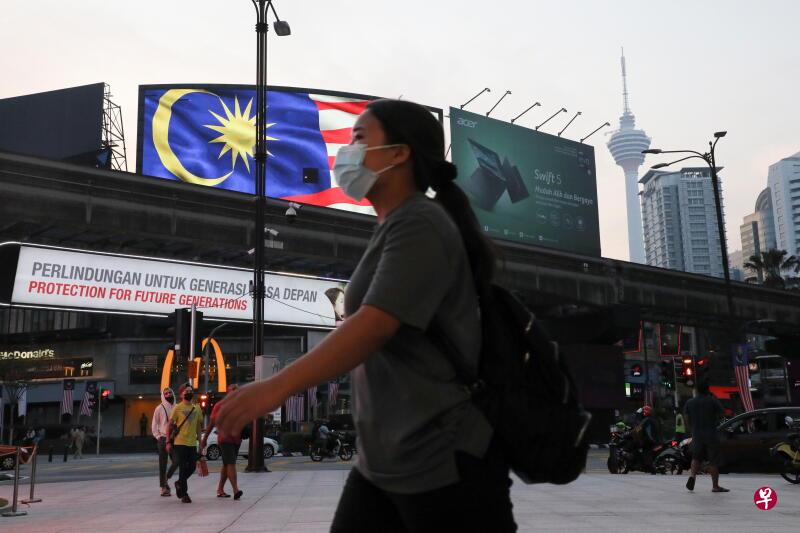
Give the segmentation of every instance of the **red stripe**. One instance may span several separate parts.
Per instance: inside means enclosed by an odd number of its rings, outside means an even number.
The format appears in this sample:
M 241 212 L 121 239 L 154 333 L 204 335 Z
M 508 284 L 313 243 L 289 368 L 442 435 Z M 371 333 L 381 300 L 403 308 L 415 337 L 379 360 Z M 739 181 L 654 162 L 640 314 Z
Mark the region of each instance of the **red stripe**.
M 348 144 L 351 142 L 352 128 L 340 128 L 342 129 L 326 130 L 321 130 L 322 135 L 325 143 Z
M 316 193 L 301 195 L 283 197 L 284 200 L 319 206 L 326 206 L 334 204 L 344 203 L 363 206 L 370 206 L 369 201 L 365 199 L 360 202 L 357 202 L 343 193 L 340 187 L 334 187 Z
M 365 109 L 369 102 L 365 101 L 351 102 L 324 102 L 315 100 L 315 102 L 319 111 L 335 109 L 356 115 L 360 115 Z
M 335 156 L 328 156 L 328 159 L 329 169 L 333 170 L 335 161 Z

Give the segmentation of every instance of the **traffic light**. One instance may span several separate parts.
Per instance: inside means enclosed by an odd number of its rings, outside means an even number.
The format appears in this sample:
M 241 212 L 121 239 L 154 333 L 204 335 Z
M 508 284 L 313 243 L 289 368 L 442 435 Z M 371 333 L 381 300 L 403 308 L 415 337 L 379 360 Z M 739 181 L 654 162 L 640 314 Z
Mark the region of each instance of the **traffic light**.
M 192 313 L 191 309 L 185 308 L 179 308 L 169 315 L 172 325 L 170 329 L 174 329 L 174 343 L 175 357 L 179 360 L 188 362 L 191 351 L 191 344 L 195 341 L 195 355 L 200 353 L 197 340 L 199 336 L 198 332 L 202 324 L 203 313 L 195 310 L 195 338 L 192 340 Z
M 209 405 L 209 399 L 208 395 L 204 394 L 203 394 L 201 395 L 200 396 L 200 403 L 201 411 L 205 413 L 207 412 L 207 409 Z
M 660 366 L 661 385 L 668 389 L 673 389 L 673 379 L 674 367 L 671 361 L 661 361 Z
M 108 389 L 102 389 L 101 394 L 99 405 L 101 412 L 107 409 L 109 404 L 110 390 Z

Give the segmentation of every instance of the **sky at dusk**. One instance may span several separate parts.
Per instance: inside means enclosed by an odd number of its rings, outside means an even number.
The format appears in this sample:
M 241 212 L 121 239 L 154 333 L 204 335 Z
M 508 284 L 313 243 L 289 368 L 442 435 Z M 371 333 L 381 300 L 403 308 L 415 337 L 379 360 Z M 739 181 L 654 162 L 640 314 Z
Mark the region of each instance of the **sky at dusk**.
M 797 38 L 800 2 L 793 0 L 726 0 L 651 2 L 624 0 L 493 1 L 455 0 L 389 2 L 381 0 L 276 0 L 277 13 L 291 24 L 291 37 L 269 36 L 269 84 L 321 88 L 407 99 L 438 107 L 459 106 L 484 87 L 492 88 L 467 108 L 485 113 L 507 89 L 513 91 L 491 115 L 508 121 L 537 100 L 543 104 L 517 123 L 531 128 L 562 106 L 570 110 L 542 129 L 556 134 L 576 111 L 583 112 L 563 135 L 577 140 L 607 120 L 615 128 L 622 111 L 620 48 L 625 47 L 631 107 L 638 125 L 652 138 L 652 148 L 704 150 L 714 131 L 727 130 L 716 151 L 723 185 L 730 249 L 740 249 L 739 226 L 765 185 L 768 165 L 800 151 L 800 65 Z M 130 171 L 135 161 L 138 85 L 143 84 L 181 83 L 255 83 L 255 12 L 250 0 L 136 1 L 83 0 L 79 2 L 4 0 L 0 42 L 0 98 L 98 82 L 110 83 L 115 102 L 122 106 Z M 595 146 L 603 256 L 621 259 L 628 257 L 623 175 L 606 150 L 608 127 L 587 141 Z M 650 155 L 641 171 L 666 158 Z

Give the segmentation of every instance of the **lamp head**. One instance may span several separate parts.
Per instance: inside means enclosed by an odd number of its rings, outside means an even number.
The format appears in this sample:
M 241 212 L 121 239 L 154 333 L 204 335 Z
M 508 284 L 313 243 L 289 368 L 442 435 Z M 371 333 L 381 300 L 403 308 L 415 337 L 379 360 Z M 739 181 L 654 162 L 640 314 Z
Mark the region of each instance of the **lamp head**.
M 728 131 L 719 131 L 714 133 L 714 137 L 718 139 L 726 136 L 727 132 Z
M 658 169 L 663 168 L 669 166 L 669 164 L 667 163 L 659 163 L 652 166 L 651 169 Z
M 287 36 L 291 35 L 291 30 L 289 25 L 287 21 L 283 20 L 278 20 L 273 23 L 273 27 L 275 32 L 278 36 Z
M 660 149 L 647 149 L 645 150 L 644 150 L 640 153 L 647 154 L 659 154 L 663 151 Z

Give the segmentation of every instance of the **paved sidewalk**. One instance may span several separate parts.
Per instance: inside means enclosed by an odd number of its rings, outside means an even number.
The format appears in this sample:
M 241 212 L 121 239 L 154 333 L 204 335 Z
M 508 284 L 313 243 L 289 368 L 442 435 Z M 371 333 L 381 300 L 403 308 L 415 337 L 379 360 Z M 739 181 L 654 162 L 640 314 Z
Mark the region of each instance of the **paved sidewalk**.
M 214 532 L 274 532 L 327 531 L 348 471 L 343 470 L 319 470 L 240 475 L 240 483 L 245 493 L 242 501 L 215 498 L 216 476 L 190 479 L 190 492 L 195 503 L 182 505 L 176 497 L 160 498 L 155 478 L 138 478 L 41 484 L 36 492 L 44 501 L 24 508 L 29 514 L 23 517 L 0 517 L 0 531 L 33 533 L 112 530 L 116 533 L 169 531 Z M 711 494 L 709 477 L 700 476 L 694 494 L 684 489 L 685 477 L 634 475 L 587 474 L 568 486 L 526 486 L 516 481 L 512 492 L 519 531 L 690 531 L 719 532 L 796 530 L 800 520 L 800 486 L 792 486 L 776 476 L 736 475 L 723 476 L 722 484 L 733 490 L 727 494 Z M 752 502 L 755 490 L 767 484 L 778 492 L 779 503 L 772 511 L 759 511 Z M 0 496 L 7 497 L 10 487 L 0 487 Z

